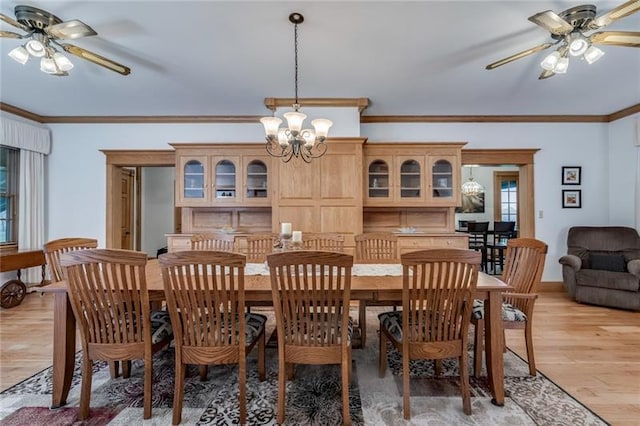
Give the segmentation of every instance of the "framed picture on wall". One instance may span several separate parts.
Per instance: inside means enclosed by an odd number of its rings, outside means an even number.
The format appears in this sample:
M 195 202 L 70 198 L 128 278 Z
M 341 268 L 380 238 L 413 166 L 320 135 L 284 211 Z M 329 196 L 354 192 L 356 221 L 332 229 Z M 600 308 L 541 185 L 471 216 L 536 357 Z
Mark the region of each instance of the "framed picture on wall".
M 581 166 L 562 166 L 562 185 L 581 185 Z
M 477 194 L 471 195 L 462 194 L 462 206 L 455 209 L 455 213 L 485 213 L 485 194 L 486 193 L 482 192 Z
M 562 190 L 562 208 L 581 208 L 581 190 Z

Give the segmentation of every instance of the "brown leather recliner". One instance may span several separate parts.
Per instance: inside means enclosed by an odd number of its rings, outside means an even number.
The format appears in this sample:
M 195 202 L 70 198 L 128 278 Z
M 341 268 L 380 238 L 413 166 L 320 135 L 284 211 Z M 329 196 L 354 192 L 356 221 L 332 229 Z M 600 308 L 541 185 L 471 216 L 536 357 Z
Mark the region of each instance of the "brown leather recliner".
M 640 237 L 635 229 L 627 227 L 606 226 L 598 227 L 577 226 L 569 229 L 567 240 L 567 255 L 561 257 L 559 261 L 562 265 L 564 286 L 570 295 L 578 302 L 624 309 L 640 310 Z

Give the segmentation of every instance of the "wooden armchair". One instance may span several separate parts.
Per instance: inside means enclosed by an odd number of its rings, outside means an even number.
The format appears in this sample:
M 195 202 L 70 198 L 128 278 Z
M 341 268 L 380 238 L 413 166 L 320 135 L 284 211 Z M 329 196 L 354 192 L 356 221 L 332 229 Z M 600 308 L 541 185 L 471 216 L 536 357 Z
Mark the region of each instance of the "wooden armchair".
M 502 317 L 505 329 L 524 329 L 530 375 L 535 376 L 536 372 L 532 336 L 532 320 L 534 304 L 537 297 L 536 292 L 542 276 L 547 250 L 547 245 L 543 242 L 535 239 L 525 238 L 518 238 L 507 241 L 506 263 L 502 276 L 502 280 L 514 289 L 503 294 Z M 484 335 L 484 300 L 474 300 L 472 321 L 475 326 L 475 344 L 474 375 L 479 378 L 481 369 Z
M 222 232 L 220 233 L 214 233 L 194 234 L 191 238 L 191 246 L 192 250 L 210 250 L 231 252 L 235 250 L 235 236 L 231 234 L 227 234 Z
M 381 233 L 364 233 L 355 236 L 356 251 L 355 254 L 355 263 L 399 263 L 397 243 L 397 235 L 390 233 Z M 359 322 L 361 334 L 361 347 L 365 347 L 366 343 L 366 306 L 386 306 L 390 303 L 383 302 L 379 303 L 375 302 L 367 302 L 363 300 L 359 302 Z
M 343 252 L 344 248 L 344 236 L 336 233 L 302 233 L 302 248 L 305 250 L 328 251 L 339 252 Z
M 94 360 L 114 361 L 140 359 L 144 359 L 144 419 L 151 418 L 152 353 L 170 344 L 172 334 L 168 314 L 162 310 L 152 317 L 146 283 L 145 268 L 147 261 L 147 253 L 126 250 L 110 249 L 89 249 L 68 252 L 60 255 L 60 263 L 67 278 L 67 288 L 73 311 L 79 326 L 83 350 L 82 373 L 79 420 L 85 420 L 89 415 L 89 411 L 92 377 L 92 365 Z
M 261 263 L 266 261 L 266 256 L 273 252 L 274 245 L 278 239 L 278 235 L 273 233 L 267 233 L 263 234 L 251 234 L 246 236 L 247 248 L 247 263 Z
M 353 263 L 353 257 L 346 254 L 322 251 L 291 251 L 267 255 L 267 260 L 269 267 L 276 321 L 278 344 L 279 378 L 278 395 L 278 424 L 283 424 L 285 417 L 285 391 L 287 372 L 292 373 L 293 364 L 341 364 L 342 386 L 343 424 L 350 425 L 349 402 L 349 388 L 351 368 L 351 342 L 352 322 L 348 315 L 350 300 L 351 270 Z
M 379 314 L 380 325 L 379 374 L 383 378 L 386 370 L 387 341 L 391 342 L 402 354 L 403 370 L 403 404 L 404 418 L 409 420 L 411 416 L 410 408 L 409 363 L 410 359 L 441 359 L 455 357 L 459 359 L 461 385 L 464 413 L 471 415 L 469 377 L 467 359 L 467 347 L 468 331 L 474 293 L 477 285 L 478 271 L 481 260 L 481 254 L 473 251 L 457 249 L 435 249 L 411 252 L 401 255 L 403 270 L 402 310 Z

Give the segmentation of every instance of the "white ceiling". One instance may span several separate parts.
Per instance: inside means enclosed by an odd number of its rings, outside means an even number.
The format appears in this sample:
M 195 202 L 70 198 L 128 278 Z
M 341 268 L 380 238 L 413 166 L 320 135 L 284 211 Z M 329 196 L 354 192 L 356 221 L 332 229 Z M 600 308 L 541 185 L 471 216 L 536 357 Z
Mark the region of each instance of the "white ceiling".
M 299 94 L 301 98 L 370 98 L 370 104 L 363 115 L 504 115 L 609 114 L 640 103 L 640 49 L 604 45 L 605 56 L 593 66 L 572 57 L 568 74 L 538 81 L 541 60 L 548 52 L 541 52 L 488 72 L 485 65 L 520 51 L 551 40 L 549 33 L 526 19 L 533 14 L 548 9 L 558 12 L 585 2 L 574 1 L 309 1 L 287 2 L 261 1 L 55 1 L 1 0 L 0 12 L 13 18 L 16 4 L 29 4 L 49 11 L 63 20 L 79 19 L 94 28 L 99 35 L 70 42 L 126 65 L 133 71 L 125 77 L 71 55 L 75 67 L 67 78 L 43 74 L 33 59 L 23 66 L 6 56 L 21 41 L 13 39 L 0 39 L 1 86 L 0 101 L 43 116 L 160 115 L 267 115 L 264 97 L 293 98 L 293 25 L 287 19 L 292 11 L 303 13 L 305 21 L 299 28 Z M 640 31 L 640 12 L 611 24 L 606 30 Z M 624 1 L 596 1 L 599 15 Z M 3 22 L 1 30 L 21 32 Z

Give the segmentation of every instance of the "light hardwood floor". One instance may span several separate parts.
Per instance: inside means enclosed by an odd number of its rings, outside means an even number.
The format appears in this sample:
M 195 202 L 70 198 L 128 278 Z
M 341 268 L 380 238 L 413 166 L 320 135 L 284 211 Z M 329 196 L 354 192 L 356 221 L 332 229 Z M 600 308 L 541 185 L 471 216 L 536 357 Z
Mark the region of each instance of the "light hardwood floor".
M 615 425 L 638 425 L 640 417 L 640 313 L 577 304 L 569 299 L 563 291 L 542 291 L 535 308 L 534 323 L 534 341 L 537 369 L 603 418 Z M 4 389 L 30 376 L 51 364 L 52 342 L 52 294 L 42 296 L 38 293 L 30 293 L 19 307 L 0 311 L 0 388 Z M 507 345 L 525 359 L 524 333 L 520 330 L 507 330 Z M 558 290 L 556 284 L 545 286 Z

